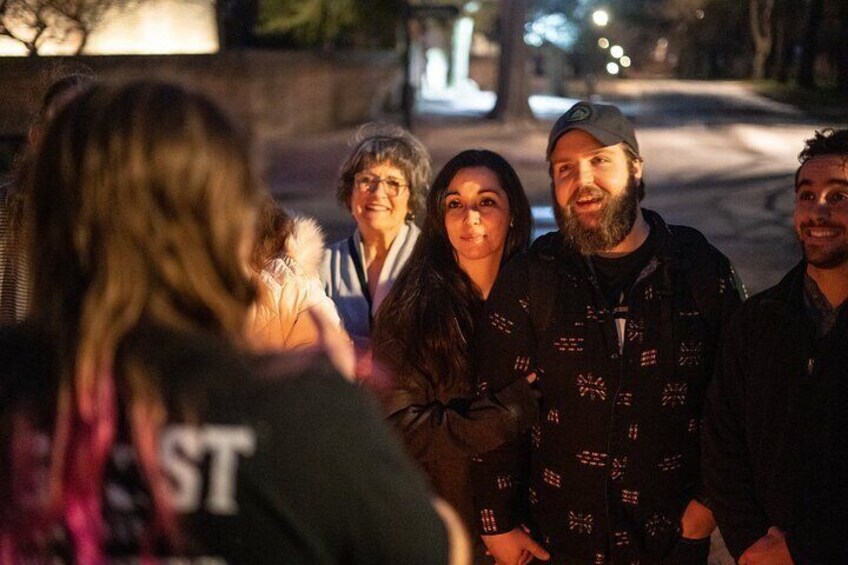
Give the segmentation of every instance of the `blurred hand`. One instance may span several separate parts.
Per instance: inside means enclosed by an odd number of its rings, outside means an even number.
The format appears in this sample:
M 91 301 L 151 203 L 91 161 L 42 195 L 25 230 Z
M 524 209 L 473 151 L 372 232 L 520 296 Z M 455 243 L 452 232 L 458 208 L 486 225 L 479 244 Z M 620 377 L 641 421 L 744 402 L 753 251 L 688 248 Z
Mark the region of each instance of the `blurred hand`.
M 526 565 L 536 558 L 546 562 L 551 556 L 543 547 L 533 540 L 523 528 L 516 528 L 503 534 L 481 536 L 488 551 L 495 559 L 498 565 Z
M 682 531 L 682 537 L 689 539 L 702 539 L 710 536 L 715 528 L 716 523 L 712 513 L 707 507 L 695 500 L 691 500 L 688 505 L 681 519 Z
M 531 384 L 537 381 L 537 374 L 534 372 L 525 376 L 525 379 L 528 384 Z
M 445 501 L 437 498 L 432 501 L 433 506 L 443 521 L 448 532 L 449 542 L 449 565 L 472 565 L 472 549 L 471 540 L 465 528 L 461 519 L 454 509 Z
M 318 308 L 309 308 L 306 313 L 317 327 L 321 346 L 337 370 L 348 380 L 353 380 L 357 365 L 357 360 L 352 342 L 346 333 L 332 320 Z
M 742 555 L 739 561 L 739 565 L 794 565 L 785 540 L 785 534 L 780 528 L 774 527 L 769 528 L 768 533 L 748 548 Z

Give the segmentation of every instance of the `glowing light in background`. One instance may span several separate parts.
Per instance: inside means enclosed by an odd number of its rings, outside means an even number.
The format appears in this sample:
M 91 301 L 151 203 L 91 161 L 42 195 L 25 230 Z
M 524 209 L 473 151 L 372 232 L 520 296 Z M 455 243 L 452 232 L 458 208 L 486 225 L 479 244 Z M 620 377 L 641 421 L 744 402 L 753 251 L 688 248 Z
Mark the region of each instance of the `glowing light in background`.
M 614 58 L 618 59 L 622 57 L 624 54 L 624 50 L 621 46 L 617 45 L 613 45 L 610 49 L 610 55 Z
M 619 59 L 619 63 L 623 68 L 627 68 L 631 66 L 631 59 L 627 56 L 623 56 Z
M 592 20 L 594 24 L 600 27 L 604 27 L 608 25 L 610 17 L 609 13 L 605 10 L 600 9 L 593 12 L 592 16 Z
M 150 54 L 207 53 L 217 52 L 218 45 L 214 6 L 211 2 L 187 2 L 179 0 L 157 0 L 130 10 L 116 9 L 106 15 L 100 28 L 90 35 L 84 54 Z M 46 43 L 38 52 L 43 55 L 70 55 L 75 51 L 77 43 L 72 39 L 65 43 Z M 0 56 L 26 55 L 26 51 L 19 43 L 7 38 L 0 38 Z
M 606 69 L 609 74 L 611 75 L 615 75 L 619 74 L 620 69 L 618 64 L 614 62 L 611 62 L 606 65 Z
M 574 44 L 578 36 L 578 30 L 574 22 L 569 21 L 563 14 L 557 13 L 542 16 L 528 23 L 525 27 L 525 43 L 536 47 L 540 46 L 546 41 L 555 45 L 563 49 L 570 49 Z
M 610 43 L 608 39 L 604 37 L 600 37 L 598 41 L 598 46 L 602 49 L 607 49 L 610 45 Z

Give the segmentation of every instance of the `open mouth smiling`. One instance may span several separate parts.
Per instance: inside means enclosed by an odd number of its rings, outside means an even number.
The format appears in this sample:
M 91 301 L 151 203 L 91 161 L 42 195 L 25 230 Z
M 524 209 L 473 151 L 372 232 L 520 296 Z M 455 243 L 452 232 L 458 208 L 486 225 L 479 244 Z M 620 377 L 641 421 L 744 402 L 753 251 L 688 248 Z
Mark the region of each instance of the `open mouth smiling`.
M 813 241 L 819 240 L 824 241 L 836 238 L 843 234 L 844 230 L 838 227 L 824 226 L 805 226 L 802 231 L 805 237 L 806 238 Z
M 588 211 L 593 211 L 601 207 L 606 198 L 605 193 L 599 189 L 595 188 L 583 188 L 572 200 L 571 205 L 572 209 L 579 212 Z

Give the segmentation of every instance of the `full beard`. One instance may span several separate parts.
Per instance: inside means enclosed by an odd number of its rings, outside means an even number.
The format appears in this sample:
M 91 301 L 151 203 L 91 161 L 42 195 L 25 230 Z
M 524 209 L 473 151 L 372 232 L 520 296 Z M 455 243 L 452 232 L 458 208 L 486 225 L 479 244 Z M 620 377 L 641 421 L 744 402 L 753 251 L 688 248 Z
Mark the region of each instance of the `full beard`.
M 806 223 L 795 233 L 801 245 L 803 256 L 807 263 L 819 269 L 831 269 L 839 267 L 848 263 L 848 244 L 844 244 L 828 249 L 824 249 L 808 244 L 801 235 L 805 230 L 811 227 L 831 227 L 837 229 L 842 228 L 840 226 L 823 223 Z
M 615 198 L 609 197 L 600 213 L 600 218 L 596 227 L 585 226 L 579 216 L 573 212 L 572 205 L 560 206 L 554 203 L 554 213 L 557 224 L 567 244 L 583 255 L 591 255 L 611 249 L 621 243 L 630 232 L 636 220 L 639 204 L 637 185 L 638 181 L 631 175 L 628 181 L 628 186 L 623 194 Z M 583 187 L 574 194 L 573 202 L 582 193 L 588 191 L 599 194 L 604 192 L 596 187 Z

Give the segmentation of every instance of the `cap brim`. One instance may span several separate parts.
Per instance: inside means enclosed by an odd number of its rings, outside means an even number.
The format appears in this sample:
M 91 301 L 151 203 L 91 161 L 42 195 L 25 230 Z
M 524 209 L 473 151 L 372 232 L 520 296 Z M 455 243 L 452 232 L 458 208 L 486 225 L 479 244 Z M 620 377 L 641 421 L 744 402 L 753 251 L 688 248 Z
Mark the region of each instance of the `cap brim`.
M 565 134 L 573 130 L 582 130 L 591 135 L 605 147 L 616 145 L 620 143 L 626 143 L 621 137 L 602 129 L 596 127 L 590 124 L 579 124 L 568 127 L 558 134 L 557 137 L 551 140 L 547 151 L 548 159 L 549 160 L 559 139 Z

